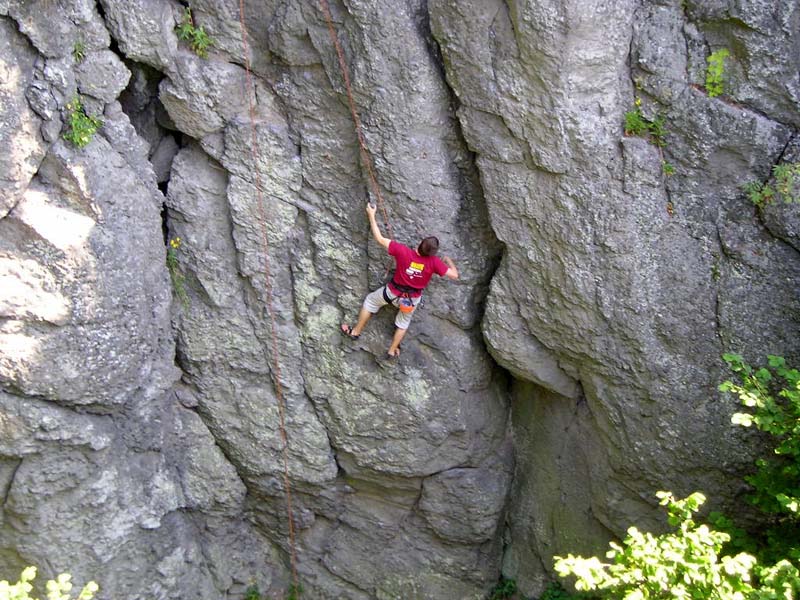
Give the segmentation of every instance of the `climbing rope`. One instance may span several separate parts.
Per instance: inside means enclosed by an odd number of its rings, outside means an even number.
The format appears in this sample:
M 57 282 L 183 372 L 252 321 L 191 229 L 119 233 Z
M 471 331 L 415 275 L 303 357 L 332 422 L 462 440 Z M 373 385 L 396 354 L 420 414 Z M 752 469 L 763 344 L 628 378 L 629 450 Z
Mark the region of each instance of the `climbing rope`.
M 325 17 L 330 37 L 335 48 L 345 87 L 351 113 L 358 140 L 362 162 L 366 168 L 378 206 L 382 213 L 384 224 L 387 230 L 389 239 L 393 239 L 392 231 L 383 197 L 375 175 L 370 153 L 368 149 L 353 97 L 349 74 L 343 51 L 334 27 L 329 5 L 327 0 L 319 0 L 320 7 Z
M 243 54 L 245 63 L 247 95 L 248 99 L 251 134 L 251 154 L 255 171 L 257 204 L 264 252 L 265 298 L 270 321 L 272 346 L 272 369 L 279 411 L 279 427 L 282 444 L 283 476 L 290 544 L 290 560 L 293 588 L 296 594 L 300 594 L 300 589 L 297 570 L 297 561 L 291 485 L 290 482 L 288 460 L 288 438 L 285 425 L 285 407 L 278 348 L 278 341 L 270 269 L 268 235 L 266 225 L 266 216 L 260 171 L 258 167 L 259 148 L 256 127 L 254 88 L 250 66 L 246 27 L 244 21 L 244 0 L 239 1 L 239 12 Z

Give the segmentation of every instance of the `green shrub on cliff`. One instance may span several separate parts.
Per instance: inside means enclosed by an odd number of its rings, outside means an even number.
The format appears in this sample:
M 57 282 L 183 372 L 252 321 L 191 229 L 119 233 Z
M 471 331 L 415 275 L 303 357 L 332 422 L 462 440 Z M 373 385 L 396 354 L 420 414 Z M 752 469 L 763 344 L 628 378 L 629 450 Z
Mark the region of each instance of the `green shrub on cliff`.
M 30 594 L 33 589 L 32 583 L 36 577 L 37 571 L 36 567 L 31 566 L 23 570 L 17 583 L 12 584 L 4 580 L 0 582 L 0 600 L 36 600 Z M 61 574 L 54 580 L 49 580 L 46 584 L 47 600 L 72 600 L 70 593 L 72 589 L 71 576 L 67 574 Z M 88 582 L 74 600 L 92 600 L 99 587 L 95 582 Z
M 652 120 L 645 117 L 641 109 L 642 104 L 641 99 L 637 97 L 634 102 L 634 108 L 625 113 L 624 122 L 624 129 L 625 135 L 642 137 L 662 149 L 666 144 L 665 137 L 667 133 L 666 126 L 666 118 L 662 115 L 657 115 Z
M 762 556 L 770 560 L 778 560 L 784 557 L 800 559 L 800 371 L 788 367 L 782 357 L 768 356 L 768 366 L 755 369 L 749 365 L 738 354 L 727 354 L 723 357 L 739 378 L 739 384 L 728 380 L 719 387 L 721 391 L 734 393 L 747 410 L 733 415 L 732 423 L 746 427 L 754 427 L 773 436 L 773 448 L 770 456 L 756 460 L 756 472 L 744 479 L 754 488 L 749 500 L 765 514 L 766 521 L 757 533 L 756 543 Z
M 183 21 L 176 27 L 176 31 L 180 40 L 188 42 L 192 50 L 201 58 L 207 58 L 208 48 L 213 45 L 213 39 L 207 34 L 202 26 L 198 27 L 195 26 L 191 9 L 187 7 L 185 10 Z
M 89 144 L 89 143 L 97 131 L 102 125 L 102 120 L 98 117 L 87 114 L 85 109 L 79 97 L 76 96 L 66 107 L 68 114 L 68 127 L 67 132 L 62 136 L 67 140 L 71 142 L 78 148 L 82 148 Z
M 769 366 L 755 370 L 744 362 L 741 356 L 727 353 L 724 358 L 734 372 L 740 374 L 741 384 L 727 381 L 720 386 L 720 390 L 734 392 L 748 411 L 732 415 L 732 422 L 747 427 L 754 426 L 761 431 L 772 434 L 776 439 L 772 458 L 757 460 L 758 473 L 745 478 L 755 491 L 751 498 L 754 504 L 767 513 L 782 515 L 790 520 L 800 520 L 800 371 L 788 368 L 783 357 L 768 356 Z
M 517 591 L 516 581 L 513 579 L 508 579 L 503 577 L 497 585 L 493 588 L 488 597 L 488 600 L 503 600 L 512 598 Z
M 684 499 L 677 499 L 669 492 L 657 492 L 661 505 L 667 507 L 668 521 L 676 530 L 658 536 L 630 527 L 622 545 L 612 542 L 606 556 L 611 562 L 603 562 L 598 557 L 585 558 L 578 556 L 556 557 L 555 569 L 562 578 L 571 575 L 577 577 L 576 588 L 580 591 L 596 591 L 601 598 L 622 598 L 626 600 L 641 600 L 655 598 L 730 600 L 746 597 L 755 590 L 750 584 L 750 572 L 756 563 L 755 557 L 744 553 L 733 556 L 720 556 L 723 545 L 731 538 L 727 534 L 695 522 L 693 516 L 706 499 L 701 493 L 695 493 Z
M 724 91 L 724 61 L 730 54 L 728 50 L 724 48 L 714 52 L 707 57 L 706 81 L 705 86 L 709 97 L 713 98 L 721 95 Z
M 576 594 L 568 592 L 559 582 L 554 582 L 549 584 L 541 596 L 539 596 L 538 600 L 592 600 L 592 597 L 586 594 Z
M 788 163 L 773 166 L 774 186 L 760 181 L 751 181 L 745 185 L 744 189 L 752 203 L 760 208 L 770 203 L 774 200 L 779 199 L 786 203 L 800 202 L 800 163 Z
M 181 272 L 179 267 L 178 252 L 181 246 L 181 238 L 177 237 L 170 240 L 167 249 L 166 262 L 173 288 L 184 310 L 187 311 L 190 303 L 188 294 L 186 290 L 186 283 L 184 275 Z

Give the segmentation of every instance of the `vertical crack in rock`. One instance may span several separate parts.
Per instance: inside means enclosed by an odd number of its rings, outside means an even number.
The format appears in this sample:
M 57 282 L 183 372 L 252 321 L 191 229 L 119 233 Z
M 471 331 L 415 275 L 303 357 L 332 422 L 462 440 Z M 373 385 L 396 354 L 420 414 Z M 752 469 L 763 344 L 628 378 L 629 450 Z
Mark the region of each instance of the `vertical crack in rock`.
M 3 476 L 0 480 L 0 496 L 2 496 L 2 501 L 0 504 L 0 510 L 4 508 L 8 502 L 15 477 L 23 461 L 23 458 L 15 459 L 8 459 L 0 457 L 0 464 L 3 468 L 0 471 L 0 476 Z M 7 464 L 3 465 L 4 461 L 5 463 L 12 462 L 10 469 Z M 3 521 L 0 518 L 0 523 Z

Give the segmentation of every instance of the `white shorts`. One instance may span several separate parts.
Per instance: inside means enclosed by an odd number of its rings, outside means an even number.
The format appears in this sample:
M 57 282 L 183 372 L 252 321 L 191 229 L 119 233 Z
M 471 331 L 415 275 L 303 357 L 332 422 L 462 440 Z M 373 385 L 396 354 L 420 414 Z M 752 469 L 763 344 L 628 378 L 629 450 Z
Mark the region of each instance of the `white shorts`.
M 373 314 L 377 313 L 382 307 L 388 304 L 384 295 L 384 289 L 386 289 L 386 295 L 393 305 L 397 306 L 398 302 L 394 302 L 401 296 L 394 295 L 387 286 L 383 286 L 367 295 L 364 301 L 363 306 L 367 311 Z M 398 309 L 395 321 L 396 328 L 405 329 L 409 327 L 414 311 L 423 297 L 421 296 L 410 299 L 414 308 L 411 312 L 403 312 Z

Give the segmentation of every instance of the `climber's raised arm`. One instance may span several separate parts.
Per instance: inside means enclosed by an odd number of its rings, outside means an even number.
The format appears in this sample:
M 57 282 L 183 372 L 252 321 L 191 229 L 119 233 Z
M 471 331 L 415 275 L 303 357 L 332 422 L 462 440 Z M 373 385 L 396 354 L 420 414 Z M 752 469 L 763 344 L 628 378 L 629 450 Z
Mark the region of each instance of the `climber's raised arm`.
M 448 267 L 447 271 L 445 272 L 443 276 L 450 279 L 455 280 L 459 279 L 459 272 L 451 258 L 446 256 L 441 259 Z
M 371 232 L 378 244 L 388 250 L 389 245 L 391 240 L 383 236 L 376 221 L 375 215 L 377 208 L 374 206 L 368 203 L 366 209 L 370 223 Z

